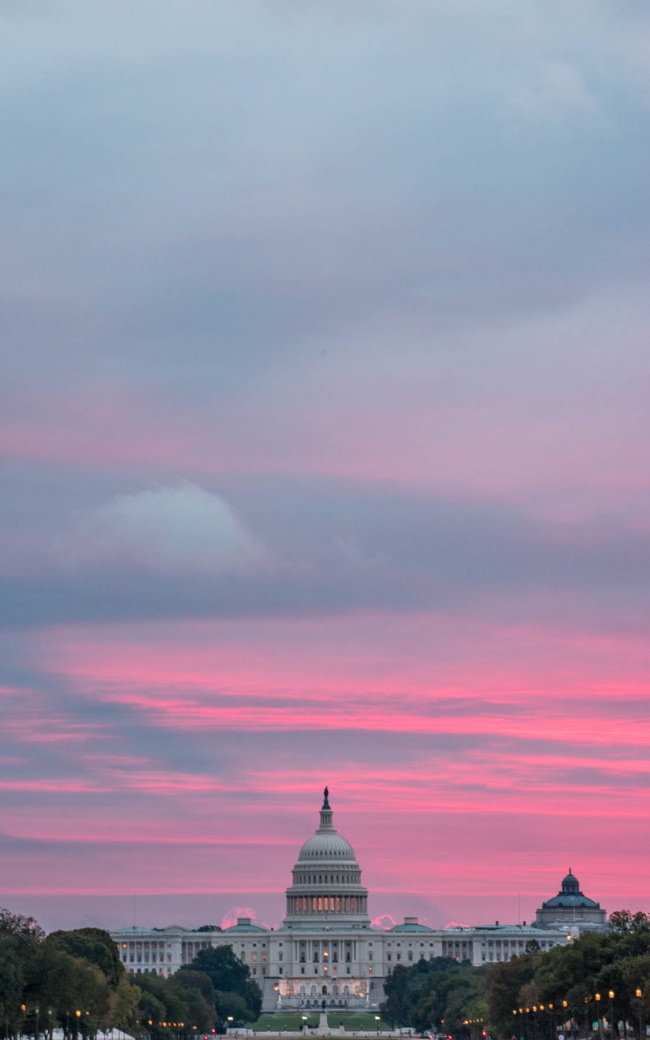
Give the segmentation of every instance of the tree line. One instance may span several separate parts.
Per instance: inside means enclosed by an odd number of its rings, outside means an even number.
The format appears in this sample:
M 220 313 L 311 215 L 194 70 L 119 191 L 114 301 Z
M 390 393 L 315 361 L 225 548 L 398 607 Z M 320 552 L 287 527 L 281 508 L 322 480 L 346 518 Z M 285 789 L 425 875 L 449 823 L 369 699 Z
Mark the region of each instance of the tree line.
M 147 974 L 132 976 L 121 963 L 116 945 L 107 932 L 94 927 L 45 934 L 35 920 L 0 909 L 0 1027 L 6 1039 L 27 1035 L 52 1038 L 54 1029 L 62 1029 L 67 1040 L 89 1040 L 98 1032 L 117 1028 L 138 1037 L 149 1037 L 153 1040 L 183 1040 L 225 1030 L 227 1025 L 253 1022 L 260 1016 L 262 992 L 249 975 L 249 968 L 236 958 L 230 946 L 202 950 L 194 961 L 170 977 Z
M 642 912 L 617 911 L 611 915 L 607 933 L 586 932 L 570 943 L 543 952 L 534 940 L 528 944 L 526 952 L 505 962 L 477 966 L 447 958 L 423 960 L 411 967 L 396 966 L 386 982 L 386 1000 L 381 1006 L 382 1015 L 393 1025 L 413 1027 L 419 1031 L 430 1030 L 465 1040 L 477 1040 L 492 1036 L 517 1040 L 556 1040 L 560 1035 L 575 1040 L 592 1036 L 602 1040 L 627 1040 L 631 1035 L 646 1039 L 646 1023 L 650 1022 L 650 917 Z

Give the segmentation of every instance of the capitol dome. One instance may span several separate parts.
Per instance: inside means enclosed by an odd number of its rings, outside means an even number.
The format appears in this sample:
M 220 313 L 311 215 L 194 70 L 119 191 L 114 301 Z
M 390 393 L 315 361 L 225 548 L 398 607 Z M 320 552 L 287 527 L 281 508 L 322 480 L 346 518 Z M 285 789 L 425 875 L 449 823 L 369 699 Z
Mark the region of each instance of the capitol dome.
M 318 831 L 304 843 L 299 854 L 299 861 L 324 858 L 329 859 L 343 859 L 355 861 L 355 855 L 350 843 L 333 829 L 325 832 Z
M 319 828 L 301 847 L 297 861 L 293 869 L 293 884 L 286 890 L 287 904 L 285 925 L 289 927 L 308 927 L 318 924 L 331 927 L 345 926 L 370 927 L 367 912 L 367 889 L 361 885 L 361 871 L 350 843 L 333 828 L 333 815 L 329 802 L 329 790 L 325 788 Z

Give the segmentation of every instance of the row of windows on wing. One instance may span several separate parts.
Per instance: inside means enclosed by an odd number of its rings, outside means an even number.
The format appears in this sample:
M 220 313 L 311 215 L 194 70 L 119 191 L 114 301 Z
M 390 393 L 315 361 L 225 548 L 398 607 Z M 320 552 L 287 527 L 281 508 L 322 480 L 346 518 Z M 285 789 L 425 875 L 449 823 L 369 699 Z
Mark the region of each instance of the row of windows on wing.
M 366 911 L 367 901 L 365 896 L 288 896 L 288 913 L 313 913 L 324 912 L 347 913 L 361 913 Z
M 333 949 L 331 959 L 327 950 L 323 951 L 322 960 L 324 964 L 330 963 L 335 964 L 339 964 L 339 954 L 337 949 Z M 312 959 L 314 964 L 319 964 L 321 960 L 318 949 L 314 950 Z M 344 961 L 348 964 L 352 962 L 352 958 L 350 950 L 345 950 L 344 955 Z M 299 961 L 302 965 L 306 963 L 306 955 L 304 951 L 301 951 Z M 370 961 L 373 961 L 373 951 L 369 951 L 366 958 Z
M 164 963 L 171 962 L 173 956 L 165 951 L 166 947 L 171 951 L 171 943 L 166 944 L 162 941 L 134 941 L 127 943 L 122 943 L 120 952 L 122 962 L 129 965 L 134 964 Z M 162 968 L 160 973 L 164 974 Z
M 518 939 L 504 940 L 485 940 L 481 942 L 481 962 L 488 962 L 495 961 L 500 962 L 525 952 L 527 940 Z M 457 941 L 442 941 L 442 956 L 452 957 L 458 961 L 473 958 L 475 942 L 470 941 Z M 540 941 L 540 947 L 545 950 L 553 947 L 558 944 L 553 941 Z
M 361 871 L 332 874 L 306 874 L 300 871 L 294 871 L 293 875 L 295 884 L 360 884 L 361 880 Z
M 332 953 L 332 971 L 336 975 L 339 960 L 338 953 L 338 945 L 335 941 Z M 258 955 L 257 951 L 253 950 L 250 956 L 251 972 L 253 976 L 257 975 Z M 264 977 L 267 973 L 266 963 L 268 955 L 262 950 L 259 957 L 261 973 Z M 304 949 L 304 942 L 301 942 L 300 973 L 305 976 L 306 955 Z M 351 956 L 350 949 L 345 949 L 345 971 L 347 975 L 351 975 Z M 278 963 L 277 974 L 282 977 L 284 973 L 283 956 L 283 951 L 279 951 L 277 955 Z M 323 970 L 327 974 L 329 962 L 329 951 L 323 951 Z M 244 964 L 247 960 L 246 949 L 242 944 L 239 958 Z M 317 955 L 313 958 L 315 964 L 321 964 Z M 373 961 L 372 952 L 370 952 L 368 960 Z M 373 970 L 371 966 L 368 973 L 372 974 Z M 349 940 L 345 947 L 351 946 Z M 266 948 L 266 943 L 262 943 L 262 947 Z M 254 942 L 253 946 L 258 945 Z

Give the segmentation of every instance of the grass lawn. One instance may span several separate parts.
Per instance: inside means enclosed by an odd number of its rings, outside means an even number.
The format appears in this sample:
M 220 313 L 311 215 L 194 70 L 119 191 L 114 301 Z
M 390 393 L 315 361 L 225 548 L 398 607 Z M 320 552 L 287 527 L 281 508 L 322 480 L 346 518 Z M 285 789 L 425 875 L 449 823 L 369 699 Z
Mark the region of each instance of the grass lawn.
M 263 1014 L 256 1022 L 252 1023 L 251 1028 L 256 1032 L 298 1031 L 303 1027 L 302 1013 L 292 1012 L 281 1012 L 270 1014 Z M 310 1028 L 317 1026 L 319 1022 L 319 1012 L 309 1014 L 307 1024 Z
M 264 1014 L 250 1027 L 256 1032 L 263 1032 L 276 1033 L 280 1031 L 299 1031 L 304 1024 L 302 1017 L 303 1013 L 308 1015 L 307 1023 L 308 1027 L 314 1028 L 318 1025 L 321 1013 L 317 1012 L 282 1012 L 270 1014 Z M 377 1022 L 373 1013 L 365 1013 L 345 1012 L 335 1009 L 328 1009 L 328 1023 L 330 1028 L 335 1029 L 342 1023 L 346 1032 L 374 1032 L 378 1029 L 387 1032 L 390 1028 L 388 1024 L 381 1020 Z
M 334 1010 L 329 1014 L 328 1021 L 331 1028 L 336 1027 L 342 1022 L 346 1032 L 359 1031 L 376 1032 L 377 1030 L 382 1031 L 390 1031 L 391 1028 L 388 1023 L 381 1020 L 378 1023 L 375 1017 L 375 1013 L 357 1013 L 353 1012 L 339 1016 Z

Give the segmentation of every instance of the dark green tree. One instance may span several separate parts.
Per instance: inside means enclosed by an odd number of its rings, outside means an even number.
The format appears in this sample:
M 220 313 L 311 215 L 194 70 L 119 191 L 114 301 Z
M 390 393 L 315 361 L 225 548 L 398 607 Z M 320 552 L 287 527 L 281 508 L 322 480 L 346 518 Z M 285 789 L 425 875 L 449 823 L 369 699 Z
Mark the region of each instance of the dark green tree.
M 97 928 L 89 927 L 67 931 L 55 931 L 48 936 L 46 942 L 54 944 L 75 957 L 84 959 L 100 968 L 112 988 L 116 987 L 125 969 L 121 963 L 116 945 L 107 931 Z
M 215 990 L 211 977 L 204 972 L 193 970 L 190 971 L 185 968 L 182 968 L 173 975 L 173 979 L 176 983 L 185 988 L 190 988 L 199 990 L 209 1006 L 214 1006 L 215 1002 Z
M 185 971 L 194 971 L 203 973 L 209 977 L 215 990 L 215 1006 L 221 1021 L 233 1012 L 229 1011 L 224 1015 L 223 1009 L 232 1003 L 231 997 L 225 997 L 233 993 L 242 999 L 241 1012 L 237 1017 L 249 1022 L 256 1021 L 261 1011 L 262 1001 L 262 992 L 256 982 L 251 979 L 248 966 L 236 957 L 231 946 L 223 946 L 201 950 L 191 964 L 186 967 Z
M 32 961 L 40 944 L 44 937 L 44 932 L 33 918 L 14 914 L 3 908 L 0 912 L 0 1018 L 6 1034 L 15 1034 L 21 1030 L 26 1019 L 21 1006 L 25 1003 Z
M 139 1005 L 141 1020 L 147 1031 L 156 1040 L 162 1040 L 180 1035 L 190 1036 L 211 1029 L 215 1020 L 215 1009 L 206 999 L 202 991 L 204 984 L 200 978 L 198 986 L 186 985 L 176 975 L 169 979 L 151 974 L 144 974 L 138 978 L 141 989 Z

